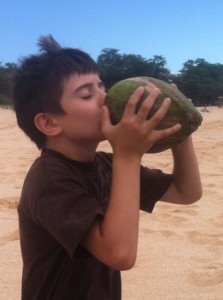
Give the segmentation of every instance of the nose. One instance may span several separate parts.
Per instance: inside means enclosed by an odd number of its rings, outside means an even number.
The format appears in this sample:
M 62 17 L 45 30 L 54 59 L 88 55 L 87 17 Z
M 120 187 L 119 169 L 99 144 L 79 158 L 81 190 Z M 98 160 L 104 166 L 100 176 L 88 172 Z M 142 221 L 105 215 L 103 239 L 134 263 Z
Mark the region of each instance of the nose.
M 99 95 L 100 105 L 103 105 L 105 101 L 106 93 L 104 89 L 99 89 Z

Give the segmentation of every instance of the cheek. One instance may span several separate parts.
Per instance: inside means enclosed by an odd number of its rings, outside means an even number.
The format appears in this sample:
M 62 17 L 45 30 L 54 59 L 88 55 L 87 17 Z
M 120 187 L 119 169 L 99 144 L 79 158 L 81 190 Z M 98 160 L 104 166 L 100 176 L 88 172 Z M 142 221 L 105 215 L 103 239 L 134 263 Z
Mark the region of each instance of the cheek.
M 102 111 L 98 109 L 87 109 L 89 110 L 84 110 L 84 112 L 78 112 L 80 113 L 76 115 L 75 124 L 80 128 L 81 126 L 82 130 L 87 130 L 90 132 L 97 130 L 100 130 L 101 126 L 102 118 Z
M 101 115 L 97 114 L 92 115 L 91 113 L 90 115 L 89 115 L 84 118 L 83 117 L 82 123 L 83 127 L 87 128 L 90 131 L 100 130 L 101 126 Z

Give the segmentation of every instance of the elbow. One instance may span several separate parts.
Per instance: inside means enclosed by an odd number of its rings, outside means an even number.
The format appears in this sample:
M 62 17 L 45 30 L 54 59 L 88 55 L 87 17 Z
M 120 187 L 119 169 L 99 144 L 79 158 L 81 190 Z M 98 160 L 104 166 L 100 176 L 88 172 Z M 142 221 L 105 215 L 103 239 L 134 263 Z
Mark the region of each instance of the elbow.
M 109 266 L 114 269 L 120 271 L 124 271 L 132 269 L 134 267 L 136 260 L 136 251 L 135 253 L 127 249 L 126 250 L 122 250 L 118 251 L 117 248 L 113 253 L 113 254 L 111 253 L 110 257 L 110 261 Z
M 127 256 L 122 258 L 119 261 L 119 266 L 118 266 L 120 271 L 126 271 L 132 269 L 134 266 L 136 261 L 136 257 Z
M 183 204 L 188 205 L 193 204 L 200 200 L 203 194 L 203 191 L 201 187 L 200 189 L 199 189 L 196 191 L 195 191 L 187 197 L 185 199 L 183 202 Z
M 203 194 L 203 190 L 201 185 L 198 190 L 197 188 L 197 190 L 192 197 L 192 203 L 194 203 L 200 200 Z
M 134 267 L 135 263 L 136 260 L 132 259 L 129 259 L 123 258 L 121 259 L 120 259 L 116 261 L 114 269 L 118 270 L 119 271 L 126 271 L 132 269 Z
M 192 203 L 190 204 L 192 204 L 198 201 L 202 198 L 202 191 L 199 195 L 198 194 L 196 198 L 195 196 L 192 200 Z
M 203 194 L 203 191 L 202 186 L 197 194 L 197 197 L 195 201 L 196 202 L 201 199 Z

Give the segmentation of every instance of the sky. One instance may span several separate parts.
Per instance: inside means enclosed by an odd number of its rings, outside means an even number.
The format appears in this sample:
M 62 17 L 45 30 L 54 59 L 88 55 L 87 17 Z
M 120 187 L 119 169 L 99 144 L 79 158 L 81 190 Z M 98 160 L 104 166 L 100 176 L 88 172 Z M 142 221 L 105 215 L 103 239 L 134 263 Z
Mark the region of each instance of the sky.
M 0 0 L 0 9 L 1 13 L 0 24 L 0 61 L 3 65 L 8 62 L 17 63 L 22 57 L 38 53 L 37 41 L 40 36 L 51 34 L 64 47 L 78 48 L 88 53 L 96 60 L 104 48 L 114 48 L 119 50 L 120 54 L 137 54 L 148 60 L 155 55 L 161 55 L 165 58 L 167 63 L 166 67 L 173 73 L 179 72 L 187 60 L 201 58 L 210 63 L 223 63 L 223 0 L 116 0 L 8 0 Z

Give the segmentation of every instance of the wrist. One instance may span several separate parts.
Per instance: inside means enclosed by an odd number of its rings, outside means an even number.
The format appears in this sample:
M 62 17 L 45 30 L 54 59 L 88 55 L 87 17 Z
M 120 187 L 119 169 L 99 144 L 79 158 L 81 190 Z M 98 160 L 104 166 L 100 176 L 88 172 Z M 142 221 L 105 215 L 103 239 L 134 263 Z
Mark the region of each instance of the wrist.
M 131 164 L 141 165 L 141 162 L 142 156 L 139 154 L 129 152 L 115 151 L 113 153 L 113 161 L 120 162 L 124 164 Z
M 180 143 L 176 145 L 171 149 L 173 153 L 179 151 L 183 151 L 181 150 L 187 149 L 192 147 L 193 149 L 193 144 L 192 137 L 191 135 L 189 136 Z

